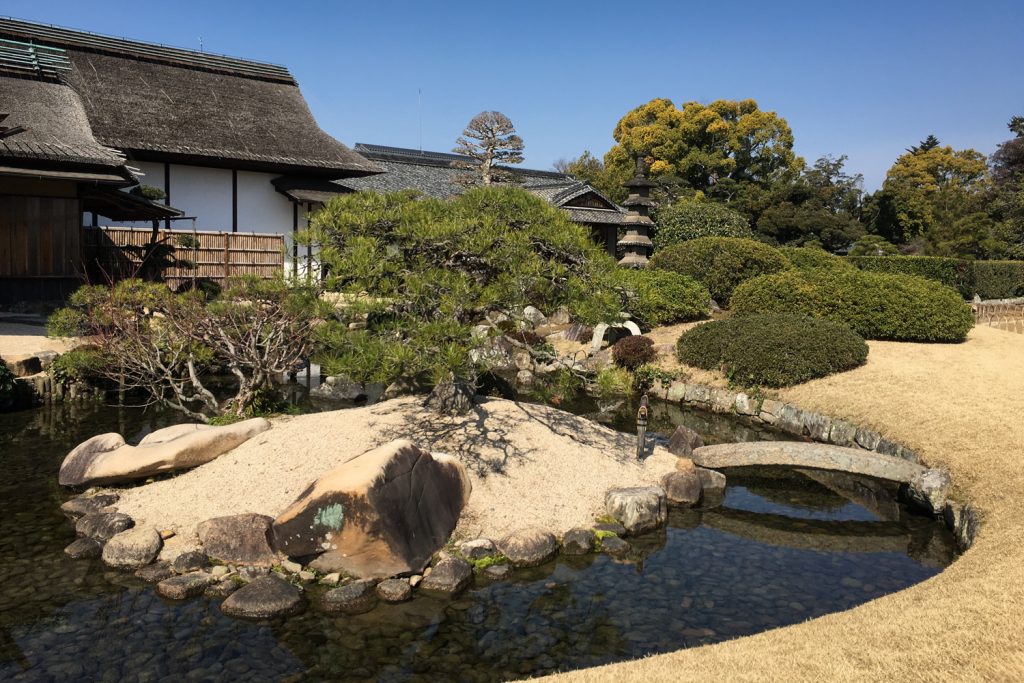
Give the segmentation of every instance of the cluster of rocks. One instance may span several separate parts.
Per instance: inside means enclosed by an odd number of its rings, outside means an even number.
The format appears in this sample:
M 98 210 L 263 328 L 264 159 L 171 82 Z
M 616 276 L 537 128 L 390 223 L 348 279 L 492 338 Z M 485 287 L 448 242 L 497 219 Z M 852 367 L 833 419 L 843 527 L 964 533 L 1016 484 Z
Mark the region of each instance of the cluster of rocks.
M 656 385 L 650 389 L 651 397 L 716 413 L 729 413 L 756 424 L 763 424 L 782 432 L 807 440 L 889 456 L 920 465 L 922 460 L 914 451 L 872 430 L 781 401 L 699 384 L 675 381 L 666 386 Z M 921 468 L 921 472 L 907 483 L 903 490 L 906 499 L 924 511 L 941 516 L 955 536 L 962 551 L 969 548 L 978 526 L 977 515 L 971 507 L 949 498 L 951 483 L 948 473 L 941 470 Z M 702 443 L 677 452 L 688 457 Z
M 16 407 L 21 408 L 39 404 L 102 398 L 102 392 L 87 383 L 79 381 L 67 383 L 55 380 L 49 373 L 50 367 L 59 355 L 56 351 L 47 350 L 26 354 L 9 354 L 2 358 L 16 379 Z

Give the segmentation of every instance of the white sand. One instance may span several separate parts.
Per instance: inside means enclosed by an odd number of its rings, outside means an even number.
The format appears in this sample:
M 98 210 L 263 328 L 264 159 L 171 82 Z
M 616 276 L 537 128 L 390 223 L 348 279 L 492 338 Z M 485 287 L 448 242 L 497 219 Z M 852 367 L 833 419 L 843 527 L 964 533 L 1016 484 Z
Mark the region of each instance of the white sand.
M 676 457 L 659 448 L 641 464 L 635 460 L 636 439 L 551 407 L 494 399 L 483 401 L 475 412 L 460 418 L 439 417 L 421 409 L 422 398 L 402 398 L 369 407 L 274 419 L 274 427 L 212 462 L 174 478 L 122 491 L 118 509 L 134 518 L 137 524 L 172 530 L 178 535 L 166 544 L 169 557 L 195 544 L 195 526 L 207 518 L 253 511 L 276 517 L 316 478 L 361 453 L 397 438 L 407 438 L 428 449 L 456 456 L 468 470 L 474 488 L 454 537 L 461 539 L 483 537 L 495 539 L 512 530 L 535 525 L 559 533 L 579 525 L 587 525 L 604 513 L 604 493 L 611 487 L 653 484 L 675 467 Z
M 44 351 L 54 351 L 58 353 L 64 353 L 72 344 L 67 340 L 50 338 L 45 335 L 45 327 L 20 323 L 0 321 L 0 357 L 12 359 L 18 358 Z

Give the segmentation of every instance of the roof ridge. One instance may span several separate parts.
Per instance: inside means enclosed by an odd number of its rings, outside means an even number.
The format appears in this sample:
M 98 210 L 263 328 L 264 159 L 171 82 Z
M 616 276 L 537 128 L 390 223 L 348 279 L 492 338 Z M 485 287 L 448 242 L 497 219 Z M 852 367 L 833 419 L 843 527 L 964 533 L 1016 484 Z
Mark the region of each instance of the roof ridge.
M 224 71 L 238 75 L 294 83 L 294 78 L 285 66 L 273 63 L 143 41 L 18 19 L 13 17 L 0 15 L 0 33 L 6 33 L 47 44 L 54 44 L 110 53 L 120 56 L 130 55 L 139 58 L 216 71 Z
M 394 161 L 423 165 L 449 167 L 451 161 L 473 161 L 473 157 L 453 153 L 433 151 L 357 142 L 353 145 L 353 150 L 370 158 L 377 156 L 385 156 Z M 557 178 L 568 178 L 562 172 L 503 165 L 495 165 L 496 168 L 518 174 Z

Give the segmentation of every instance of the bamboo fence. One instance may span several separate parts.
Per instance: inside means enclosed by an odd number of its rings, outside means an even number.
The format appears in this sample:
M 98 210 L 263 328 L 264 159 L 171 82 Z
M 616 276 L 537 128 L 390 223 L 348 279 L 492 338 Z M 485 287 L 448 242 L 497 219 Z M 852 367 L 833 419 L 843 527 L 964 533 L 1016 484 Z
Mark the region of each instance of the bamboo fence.
M 164 264 L 161 269 L 164 281 L 173 289 L 201 280 L 209 280 L 221 284 L 229 276 L 252 275 L 268 280 L 284 273 L 285 248 L 283 235 L 235 232 L 208 232 L 191 230 L 159 229 L 157 233 L 157 244 L 161 246 L 158 257 Z M 143 256 L 153 237 L 153 230 L 145 228 L 117 227 L 85 227 L 83 248 L 87 272 L 94 281 L 118 280 L 135 276 L 141 269 Z

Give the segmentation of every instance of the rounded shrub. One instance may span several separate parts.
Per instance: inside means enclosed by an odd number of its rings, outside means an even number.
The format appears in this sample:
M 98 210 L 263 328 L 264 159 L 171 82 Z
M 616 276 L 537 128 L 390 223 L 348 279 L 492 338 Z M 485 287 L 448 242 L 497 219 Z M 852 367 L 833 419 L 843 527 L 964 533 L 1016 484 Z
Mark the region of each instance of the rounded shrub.
M 624 310 L 637 320 L 652 327 L 699 319 L 709 315 L 711 295 L 705 287 L 690 277 L 667 271 L 620 268 L 616 273 L 616 281 L 622 292 L 624 303 Z
M 727 305 L 736 286 L 744 281 L 757 276 L 782 271 L 790 265 L 784 256 L 776 249 L 766 244 L 749 239 L 725 237 L 705 237 L 691 240 L 673 245 L 655 253 L 650 262 L 650 268 L 669 271 L 691 277 L 707 287 L 713 299 L 723 306 Z
M 680 201 L 658 209 L 655 217 L 656 229 L 653 240 L 656 249 L 702 237 L 751 237 L 752 233 L 747 217 L 718 203 L 708 201 Z
M 629 336 L 621 339 L 612 346 L 612 358 L 616 365 L 630 370 L 634 370 L 653 361 L 657 355 L 655 350 L 653 342 L 650 338 L 642 336 Z
M 790 313 L 824 318 L 847 324 L 859 334 L 868 339 L 932 342 L 962 342 L 973 325 L 973 315 L 970 308 L 956 291 L 935 281 L 913 276 L 881 274 L 861 271 L 841 272 L 792 270 L 751 279 L 737 287 L 732 302 L 733 310 L 739 315 Z
M 779 247 L 778 250 L 790 263 L 796 270 L 818 270 L 851 271 L 856 267 L 844 259 L 819 248 L 807 247 Z
M 868 352 L 865 340 L 847 326 L 837 322 L 800 315 L 772 314 L 736 317 L 701 325 L 684 333 L 677 342 L 677 355 L 683 364 L 708 369 L 722 369 L 734 383 L 745 386 L 783 387 L 855 368 L 865 362 Z

